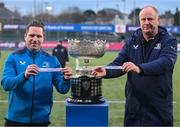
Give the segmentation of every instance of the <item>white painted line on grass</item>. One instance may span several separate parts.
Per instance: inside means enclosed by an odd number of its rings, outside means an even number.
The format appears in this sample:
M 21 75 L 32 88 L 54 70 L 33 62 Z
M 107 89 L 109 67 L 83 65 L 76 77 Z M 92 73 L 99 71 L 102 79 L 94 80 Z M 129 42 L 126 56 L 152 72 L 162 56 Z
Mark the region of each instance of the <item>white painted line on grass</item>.
M 5 100 L 0 100 L 0 103 L 7 103 L 9 101 Z

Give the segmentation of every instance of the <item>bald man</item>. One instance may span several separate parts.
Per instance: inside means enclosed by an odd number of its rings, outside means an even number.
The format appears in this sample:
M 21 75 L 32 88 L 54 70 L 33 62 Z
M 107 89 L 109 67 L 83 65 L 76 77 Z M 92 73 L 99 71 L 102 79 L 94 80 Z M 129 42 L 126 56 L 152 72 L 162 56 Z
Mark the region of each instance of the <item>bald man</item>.
M 103 67 L 98 67 L 94 69 L 92 73 L 94 76 L 106 78 L 113 78 L 118 77 L 127 73 L 127 80 L 125 90 L 126 102 L 125 106 L 125 110 L 124 125 L 127 126 L 173 126 L 173 98 L 172 79 L 174 66 L 177 58 L 177 41 L 173 36 L 169 35 L 165 28 L 159 26 L 160 22 L 158 10 L 152 6 L 146 6 L 141 10 L 139 14 L 140 26 L 126 42 L 125 40 L 125 45 L 116 58 L 109 64 L 106 66 L 122 66 L 122 69 L 107 69 Z

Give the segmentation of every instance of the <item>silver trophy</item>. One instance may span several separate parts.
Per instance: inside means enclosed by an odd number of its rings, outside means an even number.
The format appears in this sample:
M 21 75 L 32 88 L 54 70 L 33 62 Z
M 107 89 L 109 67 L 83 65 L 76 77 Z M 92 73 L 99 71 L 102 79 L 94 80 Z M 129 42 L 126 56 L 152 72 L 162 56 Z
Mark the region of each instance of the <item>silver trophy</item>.
M 71 79 L 71 97 L 68 98 L 68 101 L 74 103 L 100 103 L 104 102 L 104 98 L 102 96 L 102 92 L 101 88 L 102 84 L 102 80 L 101 78 L 97 78 L 92 75 L 91 74 L 93 68 L 94 67 L 90 66 L 90 60 L 97 58 L 99 58 L 103 56 L 105 52 L 105 47 L 106 41 L 100 40 L 94 40 L 96 41 L 88 40 L 85 39 L 83 40 L 72 39 L 73 40 L 68 40 L 68 49 L 70 56 L 76 58 L 76 65 L 75 74 Z

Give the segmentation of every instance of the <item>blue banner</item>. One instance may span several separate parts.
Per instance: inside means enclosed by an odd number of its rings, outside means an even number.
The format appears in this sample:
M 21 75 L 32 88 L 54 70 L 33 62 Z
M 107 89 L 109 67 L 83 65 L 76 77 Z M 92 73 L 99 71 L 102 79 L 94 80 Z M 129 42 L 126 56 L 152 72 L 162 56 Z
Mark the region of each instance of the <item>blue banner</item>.
M 180 26 L 162 26 L 166 28 L 168 32 L 173 33 L 180 33 Z M 132 32 L 138 29 L 139 28 L 141 27 L 137 26 L 127 25 L 126 28 L 126 32 Z
M 133 32 L 137 30 L 139 28 L 141 28 L 139 26 L 127 25 L 126 26 L 126 32 Z
M 101 25 L 85 24 L 47 24 L 49 25 L 45 25 L 45 29 L 47 32 L 50 31 L 63 31 L 68 32 L 66 31 L 71 32 L 115 32 L 115 26 L 113 25 Z
M 166 28 L 168 32 L 173 33 L 180 33 L 180 26 L 165 26 L 165 28 Z
M 45 27 L 45 31 L 49 32 L 52 31 L 59 32 L 57 31 L 70 32 L 115 32 L 115 26 L 113 25 L 105 25 L 83 24 L 46 24 Z M 3 27 L 4 30 L 9 30 L 9 29 L 13 30 L 14 28 L 14 30 L 21 29 L 26 29 L 26 25 L 10 24 L 5 24 Z
M 46 24 L 45 27 L 45 31 L 50 32 L 50 31 L 59 32 L 91 32 L 115 32 L 119 33 L 132 32 L 139 28 L 139 26 L 127 25 L 126 26 L 120 25 L 111 25 L 87 24 Z M 19 29 L 22 30 L 26 29 L 26 25 L 10 24 L 4 24 L 3 26 L 3 30 L 15 30 Z M 173 33 L 180 33 L 180 26 L 164 26 L 167 30 L 168 32 Z

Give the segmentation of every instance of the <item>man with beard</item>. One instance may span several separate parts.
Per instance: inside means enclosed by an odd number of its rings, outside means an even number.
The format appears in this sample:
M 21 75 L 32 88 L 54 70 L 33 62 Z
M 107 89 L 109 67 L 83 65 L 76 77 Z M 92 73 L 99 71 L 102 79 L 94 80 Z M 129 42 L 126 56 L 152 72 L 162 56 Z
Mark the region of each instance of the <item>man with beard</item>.
M 70 77 L 72 74 L 72 70 L 70 67 L 62 68 L 59 62 L 56 57 L 50 55 L 42 50 L 41 46 L 44 41 L 44 24 L 34 19 L 27 27 L 24 36 L 25 44 L 25 48 L 21 50 L 17 50 L 9 55 L 4 65 L 4 71 L 3 71 L 1 84 L 4 90 L 9 92 L 8 105 L 8 111 L 5 120 L 5 126 L 48 126 L 50 123 L 50 116 L 52 108 L 53 102 L 53 85 L 59 93 L 64 94 L 68 92 L 70 88 Z
M 159 15 L 158 11 L 155 7 L 151 6 L 146 6 L 140 11 L 139 16 L 140 24 L 140 28 L 135 31 L 129 40 L 125 41 L 125 45 L 113 62 L 112 62 L 106 66 L 122 66 L 122 69 L 106 69 L 103 67 L 98 67 L 93 70 L 92 74 L 98 77 L 109 78 L 115 78 L 127 73 L 127 80 L 125 90 L 126 102 L 125 106 L 125 110 L 124 125 L 127 126 L 173 126 L 173 97 L 172 79 L 174 66 L 177 58 L 177 42 L 175 38 L 168 34 L 165 28 L 159 26 Z

